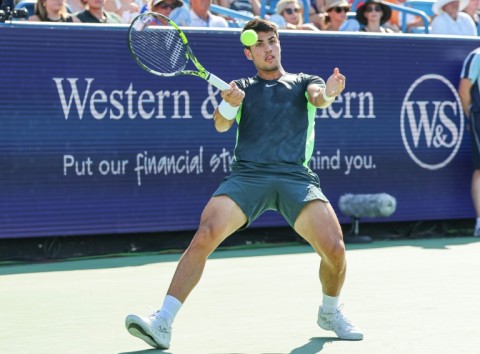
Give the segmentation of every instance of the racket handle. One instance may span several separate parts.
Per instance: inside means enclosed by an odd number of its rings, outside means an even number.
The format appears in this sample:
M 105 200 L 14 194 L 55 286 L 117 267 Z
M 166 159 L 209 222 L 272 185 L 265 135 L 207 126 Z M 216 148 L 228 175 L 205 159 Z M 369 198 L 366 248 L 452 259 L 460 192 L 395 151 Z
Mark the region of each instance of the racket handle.
M 207 76 L 207 81 L 211 84 L 217 88 L 221 90 L 225 90 L 230 89 L 230 85 L 215 75 L 211 73 L 210 73 L 208 77 Z

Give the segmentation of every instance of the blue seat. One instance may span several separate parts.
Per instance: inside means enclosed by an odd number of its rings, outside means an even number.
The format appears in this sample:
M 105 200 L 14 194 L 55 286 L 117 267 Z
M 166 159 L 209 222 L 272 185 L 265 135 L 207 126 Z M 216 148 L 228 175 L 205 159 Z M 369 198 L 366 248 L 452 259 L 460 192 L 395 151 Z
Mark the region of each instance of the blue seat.
M 352 4 L 351 2 L 350 11 L 352 12 L 356 12 L 357 7 L 365 2 L 365 0 L 353 0 Z
M 416 10 L 423 12 L 426 16 L 430 17 L 430 22 L 434 15 L 433 6 L 436 1 L 434 0 L 409 0 L 405 2 L 404 6 Z M 430 23 L 427 26 L 425 23 L 423 27 L 416 27 L 412 28 L 411 33 L 430 33 L 431 28 Z M 406 28 L 406 18 L 403 19 L 402 27 Z
M 432 17 L 434 14 L 433 9 L 433 5 L 435 2 L 435 0 L 409 0 L 404 3 L 404 7 L 409 7 L 418 10 L 422 11 L 428 16 Z
M 17 4 L 15 5 L 15 9 L 17 9 L 26 8 L 29 14 L 29 16 L 32 16 L 34 13 L 34 8 L 37 1 L 35 0 L 22 0 Z
M 254 18 L 253 14 L 249 13 L 245 11 L 239 11 L 231 9 L 226 8 L 215 4 L 210 4 L 210 10 L 214 13 L 222 16 L 231 18 L 232 20 L 227 21 L 230 28 L 241 28 L 247 22 Z

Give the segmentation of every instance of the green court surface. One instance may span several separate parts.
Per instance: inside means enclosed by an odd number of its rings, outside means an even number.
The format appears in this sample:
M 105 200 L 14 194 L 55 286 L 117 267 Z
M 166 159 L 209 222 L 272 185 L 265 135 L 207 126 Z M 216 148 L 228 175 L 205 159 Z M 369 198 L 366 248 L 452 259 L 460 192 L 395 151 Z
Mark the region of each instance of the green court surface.
M 357 342 L 341 341 L 331 332 L 325 332 L 316 325 L 317 310 L 321 300 L 321 289 L 317 279 L 319 259 L 309 246 L 300 244 L 244 249 L 218 250 L 211 256 L 202 279 L 176 318 L 171 348 L 163 353 L 186 354 L 268 354 L 279 353 L 302 354 L 318 353 L 327 354 L 480 354 L 480 239 L 455 237 L 394 241 L 376 241 L 368 245 L 348 245 L 348 275 L 341 299 L 346 314 L 365 331 L 365 340 Z M 74 260 L 46 263 L 5 265 L 0 267 L 0 354 L 44 353 L 49 354 L 118 354 L 161 353 L 128 334 L 124 327 L 124 318 L 129 313 L 146 314 L 160 306 L 180 254 L 151 254 L 121 257 Z

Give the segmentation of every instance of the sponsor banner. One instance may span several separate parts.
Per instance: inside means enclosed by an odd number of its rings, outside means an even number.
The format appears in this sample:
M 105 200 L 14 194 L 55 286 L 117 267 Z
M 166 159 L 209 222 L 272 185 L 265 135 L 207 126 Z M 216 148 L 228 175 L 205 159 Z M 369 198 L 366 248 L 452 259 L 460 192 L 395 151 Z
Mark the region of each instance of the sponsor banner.
M 0 79 L 0 196 L 0 238 L 193 230 L 197 227 L 202 209 L 220 182 L 230 171 L 235 141 L 235 130 L 219 134 L 213 127 L 212 114 L 221 99 L 218 90 L 196 77 L 159 78 L 144 71 L 131 59 L 126 42 L 126 27 L 19 25 L 2 25 L 2 43 Z M 344 224 L 350 220 L 337 209 L 340 196 L 347 193 L 388 193 L 397 199 L 397 211 L 391 216 L 378 222 L 468 218 L 474 216 L 469 193 L 471 172 L 470 138 L 456 89 L 463 60 L 468 53 L 479 45 L 478 40 L 403 35 L 379 36 L 360 34 L 319 34 L 284 32 L 281 36 L 283 65 L 287 71 L 317 74 L 326 80 L 336 66 L 347 78 L 346 89 L 330 108 L 317 111 L 315 148 L 310 167 L 320 176 L 322 187 Z M 191 30 L 186 31 L 194 52 L 205 67 L 226 81 L 256 74 L 252 63 L 245 58 L 237 30 Z M 280 215 L 268 211 L 252 227 L 288 225 Z

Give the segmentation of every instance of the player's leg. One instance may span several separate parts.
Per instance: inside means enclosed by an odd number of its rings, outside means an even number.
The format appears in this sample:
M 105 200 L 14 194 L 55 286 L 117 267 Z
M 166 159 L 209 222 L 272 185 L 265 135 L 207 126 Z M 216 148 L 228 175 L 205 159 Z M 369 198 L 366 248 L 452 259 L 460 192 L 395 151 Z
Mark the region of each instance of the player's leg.
M 171 338 L 171 327 L 176 314 L 191 291 L 201 278 L 208 256 L 214 251 L 223 240 L 247 222 L 247 218 L 238 205 L 228 197 L 223 195 L 210 198 L 202 214 L 200 225 L 189 246 L 182 256 L 178 264 L 162 307 L 159 311 L 147 317 L 132 315 L 127 316 L 125 325 L 130 334 L 143 340 L 151 346 L 162 349 L 169 349 Z
M 471 193 L 472 199 L 476 214 L 476 220 L 477 218 L 474 234 L 475 237 L 480 237 L 480 170 L 476 169 L 473 173 L 472 175 L 471 188 Z
M 470 118 L 470 130 L 471 138 L 472 156 L 472 160 L 474 171 L 472 175 L 471 186 L 471 195 L 476 214 L 476 223 L 474 233 L 474 237 L 480 237 L 480 123 L 479 125 L 480 114 L 472 111 Z
M 202 275 L 207 258 L 218 246 L 223 240 L 242 226 L 247 222 L 247 218 L 237 204 L 224 194 L 211 199 L 202 213 L 200 225 L 189 246 L 182 256 L 176 270 L 167 294 L 174 297 L 183 303 Z
M 342 231 L 334 211 L 330 204 L 319 200 L 315 200 L 310 202 L 303 208 L 295 222 L 294 229 L 301 236 L 310 244 L 321 257 L 320 276 L 323 292 L 327 295 L 334 297 L 339 295 L 345 279 L 346 268 L 345 251 L 345 246 L 343 240 Z
M 321 257 L 319 275 L 323 293 L 323 302 L 319 309 L 317 324 L 325 330 L 331 330 L 335 332 L 339 338 L 350 340 L 359 340 L 363 339 L 363 334 L 361 330 L 345 317 L 338 303 L 340 293 L 344 283 L 346 272 L 346 262 L 345 247 L 341 228 L 336 215 L 330 203 L 320 200 L 309 201 L 301 211 L 296 220 L 294 226 L 295 231 L 307 241 Z

